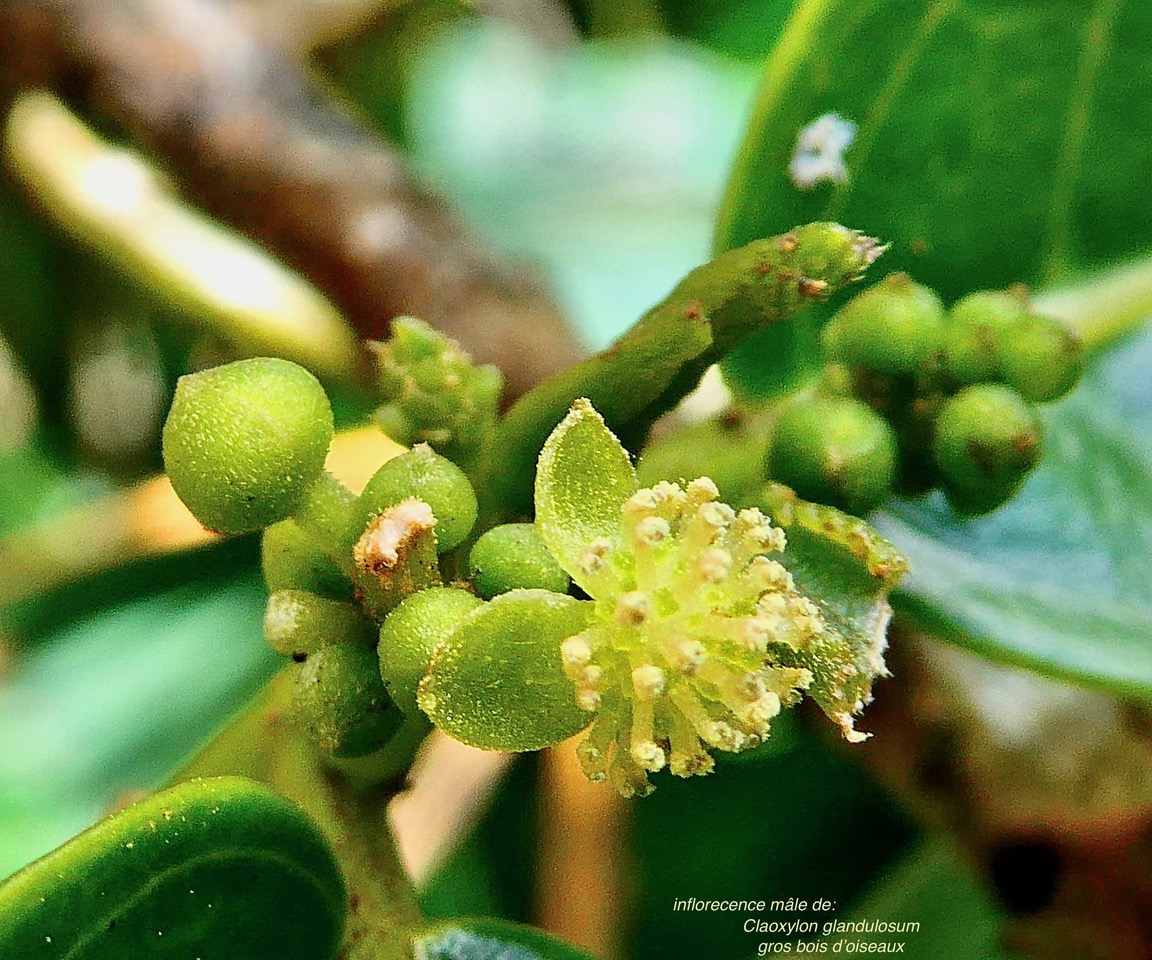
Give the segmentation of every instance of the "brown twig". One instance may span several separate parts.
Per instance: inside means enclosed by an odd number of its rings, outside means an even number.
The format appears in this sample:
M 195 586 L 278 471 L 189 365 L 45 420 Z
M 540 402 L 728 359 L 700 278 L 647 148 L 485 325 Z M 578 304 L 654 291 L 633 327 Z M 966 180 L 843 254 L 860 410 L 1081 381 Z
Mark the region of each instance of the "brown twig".
M 109 119 L 168 164 L 186 193 L 209 212 L 260 241 L 322 289 L 366 337 L 381 337 L 394 317 L 408 313 L 426 319 L 463 343 L 480 361 L 501 365 L 513 396 L 567 364 L 579 353 L 575 340 L 537 283 L 524 273 L 497 262 L 449 212 L 444 202 L 413 180 L 397 151 L 376 139 L 284 50 L 272 45 L 250 7 L 221 0 L 0 0 L 0 95 L 32 86 L 50 86 L 83 112 Z

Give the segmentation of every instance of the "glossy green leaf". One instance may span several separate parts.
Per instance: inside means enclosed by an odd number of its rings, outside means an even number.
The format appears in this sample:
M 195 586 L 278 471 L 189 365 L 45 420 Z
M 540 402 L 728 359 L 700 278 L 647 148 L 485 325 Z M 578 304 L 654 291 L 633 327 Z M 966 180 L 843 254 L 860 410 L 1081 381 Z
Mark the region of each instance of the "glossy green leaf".
M 908 0 L 897 8 L 870 0 L 805 0 L 797 8 L 766 68 L 754 115 L 729 185 L 717 232 L 716 249 L 727 249 L 804 220 L 833 218 L 852 224 L 893 244 L 884 266 L 908 271 L 951 301 L 972 289 L 1051 281 L 1069 272 L 1130 257 L 1152 247 L 1152 220 L 1146 216 L 1141 172 L 1152 164 L 1152 74 L 1140 67 L 1152 37 L 1152 7 L 1122 0 L 963 0 Z M 834 113 L 859 127 L 844 156 L 848 181 L 799 189 L 788 170 L 800 130 L 826 113 Z M 816 343 L 780 329 L 763 334 L 733 359 L 745 383 L 781 381 L 803 372 Z
M 589 721 L 589 715 L 577 707 L 573 685 L 563 672 L 560 651 L 562 641 L 584 629 L 593 604 L 541 590 L 514 590 L 501 595 L 464 619 L 438 650 L 419 691 L 419 705 L 440 728 L 461 742 L 487 749 L 527 751 L 554 745 L 580 731 Z
M 309 960 L 333 956 L 340 938 L 346 905 L 343 881 L 331 853 L 313 824 L 293 804 L 251 781 L 231 777 L 191 781 L 155 795 L 107 819 L 0 885 L 0 956 L 33 960 L 121 960 L 125 957 L 182 960 L 265 960 L 269 957 Z
M 506 921 L 486 919 L 459 919 L 433 928 L 415 939 L 416 955 L 424 960 L 592 960 L 589 954 L 531 927 Z
M 615 538 L 619 532 L 621 504 L 638 489 L 635 472 L 626 451 L 605 424 L 603 419 L 587 400 L 578 400 L 549 437 L 540 455 L 535 478 L 536 523 L 544 542 L 562 568 L 579 584 L 586 587 L 586 578 L 579 567 L 579 557 L 592 541 L 601 537 Z
M 912 572 L 895 602 L 941 633 L 994 659 L 1022 665 L 1049 674 L 1152 699 L 1152 579 L 1152 406 L 1152 333 L 1148 332 L 1096 359 L 1081 386 L 1066 401 L 1043 411 L 1046 456 L 1014 501 L 988 517 L 962 523 L 937 496 L 921 503 L 896 503 L 875 522 L 911 558 Z

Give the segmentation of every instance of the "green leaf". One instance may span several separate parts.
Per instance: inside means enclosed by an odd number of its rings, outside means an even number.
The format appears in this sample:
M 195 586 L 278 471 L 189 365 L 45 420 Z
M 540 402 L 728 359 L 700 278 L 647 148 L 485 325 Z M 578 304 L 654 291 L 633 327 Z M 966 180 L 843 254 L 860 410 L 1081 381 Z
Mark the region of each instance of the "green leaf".
M 9 879 L 0 889 L 0 955 L 31 960 L 65 957 L 75 960 L 116 960 L 128 956 L 146 956 L 153 960 L 200 958 L 207 960 L 264 960 L 268 957 L 307 960 L 333 956 L 340 937 L 346 905 L 343 881 L 330 851 L 314 826 L 296 806 L 251 781 L 232 777 L 192 781 L 157 794 L 109 818 Z
M 899 6 L 855 0 L 806 0 L 798 6 L 766 68 L 754 115 L 730 182 L 717 230 L 716 247 L 722 251 L 805 219 L 841 219 L 892 243 L 885 266 L 907 271 L 951 300 L 972 289 L 1052 281 L 1067 273 L 1137 255 L 1152 246 L 1152 221 L 1145 214 L 1141 172 L 1152 164 L 1152 74 L 1139 68 L 1152 37 L 1152 7 L 1120 0 L 1021 0 L 909 0 Z M 799 190 L 787 171 L 800 130 L 828 112 L 858 124 L 856 138 L 844 155 L 849 180 Z M 748 379 L 784 381 L 801 376 L 816 345 L 803 329 L 765 332 L 731 361 Z
M 1043 412 L 1046 456 L 1014 501 L 989 517 L 962 523 L 937 496 L 920 503 L 897 503 L 875 522 L 908 555 L 913 569 L 895 603 L 946 636 L 996 660 L 1022 665 L 1049 674 L 1152 700 L 1152 579 L 1152 430 L 1152 385 L 1147 372 L 1152 361 L 1152 333 L 1146 331 L 1134 340 L 1097 358 L 1080 388 L 1067 400 Z
M 619 533 L 621 506 L 638 488 L 635 472 L 624 448 L 607 427 L 603 419 L 587 400 L 577 400 L 567 415 L 549 436 L 540 455 L 535 482 L 536 523 L 545 544 L 563 569 L 581 586 L 587 588 L 586 578 L 579 566 L 580 555 L 593 540 L 603 537 L 614 539 Z
M 588 954 L 531 927 L 506 921 L 485 918 L 481 919 L 458 919 L 435 927 L 415 939 L 416 955 L 427 960 L 593 960 Z
M 576 705 L 573 685 L 563 672 L 559 646 L 563 640 L 580 632 L 586 624 L 593 604 L 541 590 L 514 590 L 501 595 L 466 618 L 439 648 L 420 687 L 419 704 L 437 726 L 459 741 L 487 749 L 526 751 L 554 745 L 582 730 L 591 718 Z

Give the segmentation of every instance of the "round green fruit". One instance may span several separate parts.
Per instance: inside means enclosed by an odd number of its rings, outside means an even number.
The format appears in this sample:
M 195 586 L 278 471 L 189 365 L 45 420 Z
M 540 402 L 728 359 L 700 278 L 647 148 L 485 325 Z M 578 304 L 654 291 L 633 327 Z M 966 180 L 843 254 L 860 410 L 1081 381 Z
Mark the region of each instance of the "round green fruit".
M 420 444 L 407 453 L 389 460 L 369 481 L 354 508 L 360 533 L 375 515 L 411 497 L 416 497 L 428 504 L 436 520 L 437 551 L 444 552 L 458 546 L 467 536 L 475 522 L 478 508 L 475 493 L 466 475 L 452 462 L 437 454 L 427 444 Z
M 470 577 L 479 595 L 487 599 L 514 589 L 540 589 L 566 594 L 570 582 L 567 573 L 561 568 L 545 545 L 535 524 L 531 523 L 517 523 L 497 526 L 480 537 L 472 548 L 469 559 Z
M 378 657 L 380 673 L 395 703 L 409 716 L 418 716 L 417 689 L 429 666 L 437 647 L 446 640 L 463 618 L 482 605 L 482 600 L 465 590 L 448 587 L 438 587 L 420 591 L 408 597 L 387 615 L 379 631 Z
M 375 652 L 363 646 L 336 644 L 321 647 L 309 656 L 296 672 L 289 704 L 290 715 L 322 751 L 335 757 L 352 758 L 375 752 L 387 744 L 402 722 L 403 715 L 390 698 L 381 680 Z
M 890 275 L 876 285 L 853 298 L 829 322 L 823 332 L 823 342 L 829 359 L 853 366 L 864 366 L 883 373 L 898 375 L 918 375 L 935 362 L 943 346 L 945 324 L 943 307 L 939 298 L 931 289 L 915 282 L 904 273 Z
M 782 415 L 776 426 L 769 451 L 767 470 L 770 477 L 793 488 L 801 498 L 834 506 L 857 515 L 862 515 L 877 507 L 891 496 L 897 463 L 897 449 L 893 431 L 883 417 L 861 402 L 845 398 L 818 398 L 798 403 Z
M 223 534 L 239 534 L 264 528 L 291 515 L 321 472 L 333 432 L 332 411 L 322 386 L 307 370 L 286 360 L 255 357 L 180 378 L 163 432 L 163 452 L 166 469 L 176 492 L 200 522 L 209 529 Z

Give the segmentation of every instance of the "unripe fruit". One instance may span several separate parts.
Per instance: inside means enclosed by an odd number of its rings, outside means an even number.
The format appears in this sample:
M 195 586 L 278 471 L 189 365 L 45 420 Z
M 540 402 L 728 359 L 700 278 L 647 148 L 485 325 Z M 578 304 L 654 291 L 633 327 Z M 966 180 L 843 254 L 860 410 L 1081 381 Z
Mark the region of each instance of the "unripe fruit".
M 891 495 L 895 475 L 897 455 L 895 437 L 887 422 L 867 405 L 848 398 L 818 398 L 798 403 L 782 415 L 776 426 L 769 453 L 768 472 L 770 477 L 791 487 L 804 499 L 835 506 L 857 515 L 867 513 L 881 504 Z
M 415 496 L 430 506 L 436 521 L 437 549 L 441 552 L 453 549 L 466 538 L 476 520 L 478 507 L 474 490 L 464 473 L 450 461 L 436 453 L 425 444 L 420 444 L 407 453 L 389 460 L 369 481 L 354 508 L 358 523 L 357 536 L 362 533 L 371 518 L 385 509 Z
M 322 470 L 333 432 L 332 411 L 322 386 L 307 370 L 288 361 L 272 358 L 258 358 L 239 361 L 180 378 L 163 433 L 163 451 L 166 468 L 176 492 L 204 527 L 224 534 L 238 534 L 264 528 L 291 515 Z
M 417 703 L 417 690 L 437 648 L 452 632 L 463 618 L 482 605 L 483 601 L 465 590 L 448 587 L 438 587 L 420 591 L 407 598 L 386 617 L 379 631 L 378 655 L 380 673 L 395 703 L 407 714 L 414 717 L 421 715 Z
M 300 657 L 311 653 L 323 646 L 340 643 L 356 644 L 370 649 L 375 644 L 376 628 L 353 603 L 330 600 L 305 591 L 289 589 L 277 591 L 269 597 L 264 619 L 265 638 L 272 648 L 285 656 Z
M 402 722 L 402 713 L 391 701 L 380 677 L 375 652 L 362 646 L 339 644 L 321 647 L 301 664 L 295 676 L 289 707 L 292 718 L 324 752 L 336 757 L 357 757 L 380 750 L 390 739 Z
M 907 275 L 896 273 L 850 300 L 826 326 L 822 335 L 829 359 L 854 366 L 862 365 L 884 373 L 899 375 L 912 375 L 920 373 L 935 360 L 943 346 L 944 328 L 944 310 L 939 298 L 932 290 L 911 280 Z
M 335 600 L 348 599 L 352 594 L 352 584 L 338 569 L 332 559 L 319 550 L 294 520 L 288 519 L 272 525 L 265 530 L 262 537 L 261 554 L 264 578 L 270 592 L 285 590 L 302 590 Z
M 972 514 L 987 512 L 1009 498 L 1040 457 L 1040 426 L 1025 401 L 1011 388 L 994 384 L 977 384 L 960 392 L 945 404 L 938 419 L 933 451 L 946 493 L 959 511 Z
M 1083 373 L 1083 351 L 1081 339 L 1072 331 L 1053 320 L 1040 316 L 1033 316 L 1026 319 L 1003 345 L 1001 356 L 1002 379 L 1028 401 L 1034 403 L 1048 402 L 1064 396 L 1076 385 Z
M 945 334 L 945 370 L 960 385 L 1000 380 L 1002 351 L 1005 345 L 1016 335 L 1015 331 L 1028 318 L 1028 304 L 1024 294 L 1013 291 L 982 291 L 971 294 L 954 304 L 950 311 Z
M 487 599 L 513 589 L 542 589 L 564 594 L 568 591 L 569 578 L 546 547 L 535 524 L 530 522 L 497 526 L 481 536 L 471 550 L 469 561 L 471 579 L 479 595 Z

